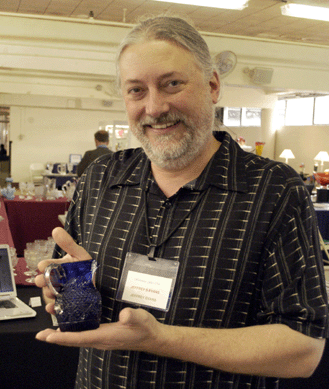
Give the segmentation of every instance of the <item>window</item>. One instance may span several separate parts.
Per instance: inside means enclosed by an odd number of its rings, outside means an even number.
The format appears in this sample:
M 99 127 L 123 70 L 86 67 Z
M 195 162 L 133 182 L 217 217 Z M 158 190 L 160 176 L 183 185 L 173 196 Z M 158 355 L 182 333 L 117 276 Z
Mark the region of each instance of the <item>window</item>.
M 275 119 L 277 122 L 277 127 L 281 127 L 282 125 L 291 126 L 314 125 L 329 125 L 329 95 L 322 95 L 324 96 L 310 97 L 302 97 L 290 98 L 278 101 L 275 108 Z M 282 124 L 283 117 L 284 119 L 283 124 Z
M 246 127 L 251 126 L 261 127 L 261 109 L 257 108 L 242 108 L 241 123 L 241 125 Z
M 306 97 L 308 98 L 303 98 L 291 99 L 287 100 L 285 125 L 289 126 L 290 125 L 312 125 L 313 123 L 314 97 Z
M 229 108 L 225 107 L 224 109 L 223 124 L 229 127 L 240 126 L 241 118 L 241 109 L 239 108 Z
M 279 100 L 276 102 L 275 109 L 275 114 L 274 118 L 275 122 L 275 127 L 280 128 L 284 126 L 285 124 L 286 103 L 287 100 Z
M 320 125 L 329 124 L 329 96 L 322 96 L 320 97 L 316 97 L 315 99 L 314 112 L 314 124 L 316 125 Z
M 252 126 L 261 127 L 261 108 L 247 108 L 229 107 L 225 107 L 223 117 L 223 124 L 228 127 L 239 127 L 243 126 L 248 127 Z

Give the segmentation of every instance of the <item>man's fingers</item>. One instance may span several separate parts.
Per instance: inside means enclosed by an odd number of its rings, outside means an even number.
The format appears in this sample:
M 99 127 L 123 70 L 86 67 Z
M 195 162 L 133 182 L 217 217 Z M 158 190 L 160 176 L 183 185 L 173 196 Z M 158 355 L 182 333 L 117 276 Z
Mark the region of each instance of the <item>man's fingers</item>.
M 54 305 L 54 303 L 48 303 L 45 308 L 46 309 L 46 313 L 47 312 L 50 314 L 55 314 Z
M 41 288 L 46 286 L 46 282 L 45 281 L 43 273 L 42 275 L 39 275 L 35 277 L 35 283 L 37 287 Z
M 102 337 L 102 325 L 101 325 L 99 329 L 86 331 L 82 332 L 61 332 L 59 329 L 55 330 L 51 329 L 47 329 L 37 333 L 36 338 L 38 340 L 45 341 L 51 343 L 55 343 L 60 345 L 78 347 L 82 346 L 83 347 L 90 347 L 98 344 L 99 336 Z M 100 330 L 101 334 L 99 335 Z
M 56 227 L 52 232 L 52 235 L 56 243 L 68 254 L 75 259 L 79 261 L 92 259 L 88 252 L 81 246 L 78 245 L 73 239 L 64 229 L 60 227 Z

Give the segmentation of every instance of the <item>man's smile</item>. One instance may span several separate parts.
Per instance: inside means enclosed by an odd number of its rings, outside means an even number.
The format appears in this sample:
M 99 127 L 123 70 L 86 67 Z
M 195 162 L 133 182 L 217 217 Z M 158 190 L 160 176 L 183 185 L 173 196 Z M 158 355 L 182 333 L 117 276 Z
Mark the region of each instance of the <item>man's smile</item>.
M 144 128 L 151 128 L 154 130 L 159 130 L 172 129 L 172 128 L 177 126 L 177 125 L 182 122 L 180 120 L 176 120 L 176 121 L 169 122 L 156 124 L 146 124 L 145 123 Z

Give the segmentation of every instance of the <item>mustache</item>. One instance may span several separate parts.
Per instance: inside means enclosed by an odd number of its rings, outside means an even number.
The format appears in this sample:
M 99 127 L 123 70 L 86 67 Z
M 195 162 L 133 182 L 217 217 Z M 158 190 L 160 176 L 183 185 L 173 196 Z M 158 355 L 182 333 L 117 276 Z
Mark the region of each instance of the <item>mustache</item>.
M 186 119 L 184 115 L 175 113 L 166 113 L 164 114 L 163 114 L 157 118 L 149 117 L 151 116 L 145 117 L 146 118 L 140 120 L 139 124 L 142 126 L 151 125 L 149 126 L 175 122 L 176 122 L 180 121 L 186 123 Z

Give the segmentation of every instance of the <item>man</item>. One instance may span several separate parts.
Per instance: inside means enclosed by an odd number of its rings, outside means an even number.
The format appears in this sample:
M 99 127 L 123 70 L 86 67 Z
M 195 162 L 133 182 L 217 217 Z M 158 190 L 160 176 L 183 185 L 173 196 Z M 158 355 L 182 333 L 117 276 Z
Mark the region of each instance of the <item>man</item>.
M 7 155 L 7 152 L 4 146 L 4 144 L 1 144 L 0 147 L 0 162 L 1 160 L 4 161 L 9 159 Z
M 107 131 L 103 130 L 99 130 L 94 134 L 94 138 L 96 147 L 96 149 L 87 151 L 80 162 L 77 167 L 77 171 L 78 177 L 80 177 L 88 166 L 96 159 L 101 156 L 105 154 L 114 153 L 108 148 L 109 142 L 109 134 Z
M 39 333 L 36 339 L 63 345 L 81 347 L 76 388 L 106 388 L 153 389 L 170 388 L 269 389 L 278 388 L 278 377 L 306 377 L 313 373 L 321 357 L 328 330 L 328 312 L 321 256 L 313 208 L 305 187 L 297 173 L 287 165 L 244 152 L 226 132 L 214 133 L 214 105 L 217 101 L 220 87 L 217 73 L 213 69 L 207 44 L 194 28 L 180 18 L 156 17 L 144 21 L 131 32 L 121 45 L 118 58 L 119 83 L 125 103 L 131 130 L 143 145 L 143 149 L 127 150 L 102 158 L 89 170 L 80 183 L 67 218 L 66 231 L 57 228 L 52 235 L 66 254 L 61 262 L 95 258 L 99 264 L 95 284 L 102 294 L 103 304 L 102 323 L 99 329 L 77 333 L 63 333 L 49 329 Z M 37 286 L 45 287 L 43 277 L 38 276 Z M 44 288 L 44 294 L 47 299 L 53 298 L 49 290 Z M 53 305 L 50 301 L 46 309 L 53 313 Z M 42 272 L 49 261 L 39 265 Z

